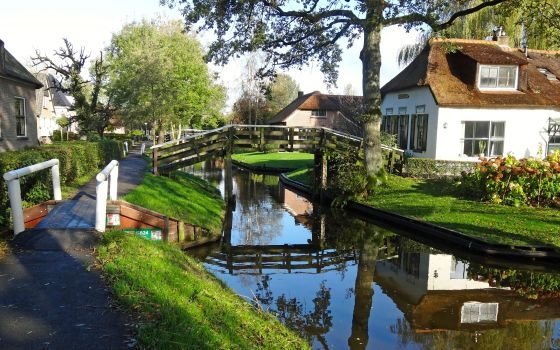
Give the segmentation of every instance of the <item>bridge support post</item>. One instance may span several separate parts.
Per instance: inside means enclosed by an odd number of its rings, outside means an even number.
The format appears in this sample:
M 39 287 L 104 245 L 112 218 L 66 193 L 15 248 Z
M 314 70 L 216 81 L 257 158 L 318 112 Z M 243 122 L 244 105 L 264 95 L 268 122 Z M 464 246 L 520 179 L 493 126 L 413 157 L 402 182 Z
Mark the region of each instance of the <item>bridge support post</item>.
M 322 150 L 317 150 L 314 154 L 314 180 L 313 193 L 314 199 L 320 200 L 321 204 L 326 199 L 324 198 L 327 187 L 327 160 L 326 156 Z
M 228 139 L 226 145 L 224 159 L 224 196 L 227 204 L 231 206 L 233 199 L 233 182 L 232 165 L 232 161 L 231 156 L 233 152 L 233 144 L 234 130 L 231 126 L 228 131 Z

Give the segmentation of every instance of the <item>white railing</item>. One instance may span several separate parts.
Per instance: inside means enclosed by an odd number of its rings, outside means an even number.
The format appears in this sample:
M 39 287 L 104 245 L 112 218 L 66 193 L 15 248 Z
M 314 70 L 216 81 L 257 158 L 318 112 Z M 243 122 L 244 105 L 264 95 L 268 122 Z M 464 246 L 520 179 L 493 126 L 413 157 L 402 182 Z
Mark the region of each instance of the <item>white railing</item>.
M 21 190 L 19 178 L 41 170 L 51 168 L 54 200 L 62 200 L 61 192 L 60 181 L 59 159 L 51 159 L 51 160 L 7 172 L 3 176 L 4 180 L 7 182 L 8 192 L 12 212 L 14 235 L 17 235 L 25 230 L 22 204 L 21 197 Z
M 105 232 L 106 224 L 107 195 L 109 191 L 109 196 L 110 200 L 117 200 L 117 195 L 118 173 L 119 162 L 113 159 L 96 177 L 97 182 L 96 191 L 96 210 L 95 229 L 99 232 Z

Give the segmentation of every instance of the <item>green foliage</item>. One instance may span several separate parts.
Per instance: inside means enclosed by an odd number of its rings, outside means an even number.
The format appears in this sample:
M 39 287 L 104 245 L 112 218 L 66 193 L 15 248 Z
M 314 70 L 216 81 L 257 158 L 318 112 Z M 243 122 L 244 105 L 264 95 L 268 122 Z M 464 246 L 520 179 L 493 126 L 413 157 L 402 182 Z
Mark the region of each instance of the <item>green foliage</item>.
M 96 143 L 81 141 L 59 143 L 18 151 L 0 153 L 0 173 L 2 174 L 6 172 L 52 159 L 59 159 L 60 163 L 61 186 L 70 185 L 85 175 L 92 173 L 102 168 L 113 159 L 121 159 L 123 150 L 122 144 L 114 141 L 105 140 Z M 33 173 L 20 179 L 22 198 L 25 206 L 31 206 L 52 198 L 52 180 L 49 171 L 44 171 Z M 10 218 L 7 185 L 1 176 L 0 181 L 0 226 L 8 226 Z
M 408 158 L 405 162 L 404 172 L 407 176 L 417 178 L 428 178 L 451 177 L 459 177 L 464 172 L 468 173 L 474 171 L 476 163 L 472 162 L 452 161 L 447 161 L 424 158 Z
M 111 232 L 104 235 L 99 251 L 98 258 L 104 273 L 118 300 L 130 309 L 140 313 L 144 321 L 138 329 L 138 337 L 141 348 L 154 349 L 309 349 L 309 345 L 284 326 L 272 315 L 256 309 L 226 288 L 197 262 L 175 246 L 161 242 L 153 242 L 119 232 Z
M 460 185 L 466 193 L 470 192 L 476 195 L 482 195 L 480 199 L 487 200 L 497 204 L 501 203 L 514 206 L 527 205 L 543 206 L 551 205 L 560 206 L 560 153 L 557 151 L 545 159 L 530 158 L 518 160 L 512 155 L 490 159 L 482 159 L 473 174 L 463 174 L 463 181 Z
M 126 201 L 183 221 L 208 229 L 214 234 L 220 234 L 225 205 L 217 189 L 205 181 L 191 175 L 180 172 L 173 172 L 170 178 L 148 174 L 144 176 L 143 182 L 124 197 Z
M 509 37 L 513 46 L 521 48 L 522 36 L 522 23 L 523 21 L 527 32 L 527 43 L 529 48 L 534 49 L 553 50 L 560 49 L 560 20 L 558 14 L 560 10 L 560 0 L 509 0 L 498 6 L 485 9 L 470 16 L 460 18 L 446 31 L 445 36 L 472 39 L 484 39 L 492 34 L 492 29 L 497 26 L 501 26 Z M 483 2 L 480 0 L 476 0 L 476 5 Z
M 268 118 L 272 117 L 289 104 L 297 97 L 299 86 L 295 80 L 286 74 L 277 74 L 273 82 L 267 87 L 266 96 L 267 101 L 266 108 Z
M 207 124 L 216 124 L 215 119 L 219 117 L 225 102 L 225 89 L 216 83 L 203 59 L 203 52 L 200 44 L 193 35 L 184 32 L 182 25 L 176 21 L 164 22 L 152 21 L 154 22 L 143 21 L 126 25 L 112 39 L 108 61 L 111 65 L 109 90 L 114 97 L 117 104 L 121 105 L 123 120 L 127 126 L 138 128 L 146 122 L 155 127 L 158 132 L 179 124 L 197 127 Z M 210 118 L 209 123 L 205 121 Z

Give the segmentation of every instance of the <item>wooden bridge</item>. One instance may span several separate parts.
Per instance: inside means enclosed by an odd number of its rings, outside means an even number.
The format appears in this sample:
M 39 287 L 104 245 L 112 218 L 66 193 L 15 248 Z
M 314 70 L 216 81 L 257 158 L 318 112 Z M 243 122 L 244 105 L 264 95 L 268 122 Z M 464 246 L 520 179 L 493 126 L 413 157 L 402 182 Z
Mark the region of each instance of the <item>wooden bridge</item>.
M 296 151 L 314 153 L 322 153 L 328 150 L 341 151 L 352 149 L 361 149 L 363 142 L 361 138 L 326 128 L 295 127 L 263 125 L 230 125 L 161 144 L 152 147 L 153 155 L 153 173 L 166 174 L 173 170 L 197 163 L 210 158 L 227 156 L 240 149 L 245 150 L 276 151 Z M 386 166 L 391 172 L 402 163 L 403 151 L 399 149 L 382 146 Z

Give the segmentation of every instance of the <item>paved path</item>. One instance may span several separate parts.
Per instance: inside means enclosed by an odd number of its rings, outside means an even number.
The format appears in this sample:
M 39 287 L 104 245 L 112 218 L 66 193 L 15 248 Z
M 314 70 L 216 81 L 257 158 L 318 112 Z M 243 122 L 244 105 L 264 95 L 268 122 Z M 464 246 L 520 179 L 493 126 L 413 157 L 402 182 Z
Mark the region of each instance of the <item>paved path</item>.
M 12 254 L 0 261 L 0 349 L 127 349 L 135 345 L 133 327 L 130 317 L 114 307 L 109 292 L 96 269 L 89 269 L 95 260 L 93 252 L 99 237 L 93 230 L 84 228 L 94 214 L 87 208 L 95 192 L 95 180 L 81 189 L 68 213 L 56 213 L 51 217 L 66 219 L 64 224 L 58 223 L 55 227 L 67 227 L 63 229 L 50 228 L 25 231 L 15 240 Z M 119 196 L 128 192 L 140 182 L 144 173 L 145 162 L 139 156 L 130 156 L 119 163 Z

